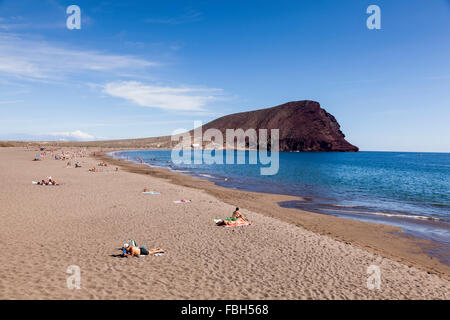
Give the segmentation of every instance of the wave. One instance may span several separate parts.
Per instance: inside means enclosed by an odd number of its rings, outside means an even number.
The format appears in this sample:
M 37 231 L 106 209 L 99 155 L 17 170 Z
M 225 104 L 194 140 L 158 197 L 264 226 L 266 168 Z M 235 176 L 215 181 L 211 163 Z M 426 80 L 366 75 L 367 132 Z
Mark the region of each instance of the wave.
M 208 174 L 199 174 L 200 176 L 208 178 L 214 179 L 215 177 Z
M 390 217 L 401 218 L 417 219 L 424 220 L 439 221 L 443 221 L 442 219 L 434 217 L 416 215 L 400 214 L 381 212 L 362 211 L 344 210 L 340 210 L 326 209 L 330 211 L 340 212 L 357 213 L 373 215 Z
M 183 170 L 179 169 L 175 169 L 167 167 L 164 168 L 168 169 L 173 172 L 182 173 L 191 173 L 191 171 Z

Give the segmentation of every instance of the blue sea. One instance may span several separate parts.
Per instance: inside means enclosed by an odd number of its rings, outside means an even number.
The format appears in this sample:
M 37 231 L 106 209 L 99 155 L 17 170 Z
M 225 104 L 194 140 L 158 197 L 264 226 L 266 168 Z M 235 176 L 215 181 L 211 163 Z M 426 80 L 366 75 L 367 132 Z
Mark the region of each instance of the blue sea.
M 278 204 L 283 207 L 288 207 L 365 221 L 381 223 L 401 227 L 405 232 L 450 246 L 450 153 L 363 152 L 353 153 L 313 153 L 279 152 L 279 170 L 276 175 L 268 176 L 260 175 L 260 164 L 248 164 L 249 151 L 234 151 L 246 154 L 246 164 L 186 164 L 176 165 L 171 163 L 171 150 L 115 151 L 114 157 L 137 162 L 140 158 L 149 166 L 160 167 L 214 181 L 217 185 L 237 189 L 300 196 L 307 201 L 292 201 Z

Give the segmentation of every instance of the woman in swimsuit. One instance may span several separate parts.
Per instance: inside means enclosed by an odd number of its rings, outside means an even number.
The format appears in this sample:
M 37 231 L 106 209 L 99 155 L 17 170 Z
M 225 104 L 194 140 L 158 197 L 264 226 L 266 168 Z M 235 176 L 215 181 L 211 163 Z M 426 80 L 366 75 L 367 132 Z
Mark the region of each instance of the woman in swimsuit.
M 233 212 L 231 219 L 235 221 L 240 218 L 244 220 L 246 220 L 242 214 L 242 213 L 239 212 L 239 208 L 235 208 L 237 209 Z

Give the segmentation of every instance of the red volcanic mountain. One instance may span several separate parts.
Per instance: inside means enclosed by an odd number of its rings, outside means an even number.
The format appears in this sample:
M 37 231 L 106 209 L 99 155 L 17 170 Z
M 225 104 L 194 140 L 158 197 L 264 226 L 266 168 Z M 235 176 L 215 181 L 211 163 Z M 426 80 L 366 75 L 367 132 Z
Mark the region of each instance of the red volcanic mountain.
M 202 126 L 203 132 L 211 128 L 219 129 L 225 135 L 226 129 L 241 129 L 246 130 L 252 128 L 257 130 L 262 129 L 279 129 L 279 143 L 280 151 L 316 151 L 339 152 L 357 152 L 359 149 L 345 140 L 345 136 L 340 129 L 340 126 L 335 117 L 320 107 L 318 102 L 306 100 L 291 102 L 275 107 L 253 111 L 238 113 L 225 116 L 212 121 Z

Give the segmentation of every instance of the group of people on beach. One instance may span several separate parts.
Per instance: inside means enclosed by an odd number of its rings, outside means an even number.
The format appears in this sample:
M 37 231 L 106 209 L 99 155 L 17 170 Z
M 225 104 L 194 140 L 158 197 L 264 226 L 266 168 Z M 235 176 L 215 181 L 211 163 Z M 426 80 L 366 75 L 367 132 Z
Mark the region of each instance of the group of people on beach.
M 145 245 L 139 247 L 134 240 L 130 240 L 126 243 L 125 243 L 121 249 L 122 253 L 121 257 L 138 257 L 148 255 L 161 255 L 165 253 L 164 249 L 158 248 L 149 250 Z M 230 219 L 233 221 L 243 220 L 244 221 L 248 221 L 244 216 L 239 210 L 239 208 L 236 208 L 232 215 Z M 220 223 L 216 225 L 221 225 Z
M 130 241 L 127 243 L 125 243 L 121 249 L 123 257 L 138 257 L 148 255 L 161 255 L 165 253 L 164 249 L 159 248 L 153 249 L 148 249 L 145 245 L 139 247 L 134 241 Z M 226 225 L 230 222 L 237 222 L 239 221 L 248 222 L 244 215 L 240 212 L 238 207 L 232 212 L 231 218 L 219 220 L 223 222 L 217 222 L 218 226 Z M 81 156 L 81 154 L 77 152 L 70 153 L 68 152 L 63 152 L 53 157 L 57 160 L 63 160 L 67 159 L 72 160 L 77 156 Z M 60 184 L 51 177 L 48 177 L 48 180 L 42 180 L 38 182 L 32 182 L 35 184 L 44 186 L 57 186 Z M 35 159 L 41 160 L 45 155 L 48 151 L 44 149 L 42 154 Z M 103 161 L 97 164 L 100 167 L 107 167 L 107 163 Z M 89 171 L 92 172 L 98 172 L 98 168 L 90 168 Z M 75 168 L 81 167 L 78 161 L 75 164 Z M 70 160 L 67 164 L 68 167 L 71 167 L 71 162 Z M 144 192 L 148 191 L 144 188 Z M 118 171 L 118 168 L 115 169 Z
M 54 158 L 56 160 L 66 160 L 70 159 L 70 158 L 64 155 L 55 155 Z
M 48 186 L 48 185 L 55 186 L 61 185 L 59 183 L 54 180 L 50 177 L 49 176 L 48 180 L 44 180 L 44 179 L 40 181 L 39 181 L 35 184 L 39 185 L 43 185 Z

